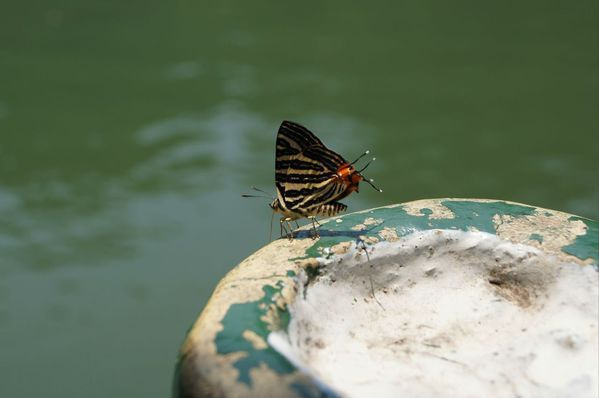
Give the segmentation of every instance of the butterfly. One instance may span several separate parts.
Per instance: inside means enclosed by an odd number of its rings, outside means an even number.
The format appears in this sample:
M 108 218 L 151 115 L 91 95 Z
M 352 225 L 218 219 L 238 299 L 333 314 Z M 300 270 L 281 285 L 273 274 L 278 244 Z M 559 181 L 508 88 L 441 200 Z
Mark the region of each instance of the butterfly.
M 275 178 L 276 198 L 269 204 L 273 211 L 282 215 L 280 222 L 282 236 L 283 230 L 288 228 L 292 238 L 292 230 L 290 222 L 303 218 L 311 218 L 315 237 L 317 233 L 316 224 L 316 216 L 333 216 L 346 210 L 347 206 L 339 202 L 353 192 L 359 192 L 359 182 L 364 181 L 372 186 L 376 191 L 383 192 L 375 186 L 372 179 L 366 179 L 361 173 L 375 158 L 368 162 L 362 169 L 358 170 L 353 166 L 370 151 L 365 152 L 353 162 L 349 163 L 342 156 L 326 147 L 318 137 L 305 127 L 292 121 L 283 121 L 278 131 L 276 141 Z

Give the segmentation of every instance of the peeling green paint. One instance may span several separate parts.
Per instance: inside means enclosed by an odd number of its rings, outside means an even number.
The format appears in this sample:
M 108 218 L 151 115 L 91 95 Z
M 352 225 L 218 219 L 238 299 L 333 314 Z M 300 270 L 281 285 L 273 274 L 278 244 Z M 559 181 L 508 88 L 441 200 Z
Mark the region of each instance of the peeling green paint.
M 428 217 L 433 214 L 433 211 L 431 209 L 427 208 L 422 208 L 420 211 L 421 214 Z
M 313 245 L 305 251 L 308 258 L 313 257 L 321 257 L 323 253 L 321 250 L 326 247 L 330 247 L 347 240 L 347 237 L 341 236 L 335 237 L 321 237 L 317 242 L 317 244 Z
M 577 236 L 574 242 L 571 244 L 562 248 L 563 252 L 573 255 L 582 260 L 592 259 L 595 264 L 599 263 L 599 223 L 595 221 L 575 216 L 569 218 L 570 221 L 582 221 L 586 226 L 586 233 L 582 235 Z
M 333 222 L 326 223 L 321 229 L 321 239 L 306 250 L 306 257 L 321 257 L 323 249 L 347 240 L 348 237 L 357 237 L 357 233 L 367 236 L 376 236 L 381 229 L 385 227 L 395 228 L 398 236 L 405 236 L 416 231 L 435 229 L 469 230 L 475 228 L 480 231 L 495 234 L 496 228 L 493 219 L 496 215 L 518 217 L 533 215 L 535 211 L 534 207 L 497 201 L 493 202 L 482 202 L 463 200 L 445 200 L 440 203 L 451 210 L 454 216 L 453 218 L 431 218 L 433 211 L 427 207 L 420 210 L 421 215 L 414 215 L 407 213 L 404 206 L 374 209 L 365 213 L 356 213 L 343 216 L 344 224 Z M 349 230 L 347 225 L 357 225 L 363 223 L 366 217 L 385 220 L 380 224 L 361 232 Z
M 270 347 L 263 349 L 257 349 L 243 337 L 243 331 L 250 330 L 266 341 L 270 331 L 266 322 L 261 319 L 266 314 L 275 294 L 280 293 L 284 283 L 280 280 L 275 287 L 269 285 L 263 286 L 264 296 L 259 300 L 231 305 L 222 321 L 223 329 L 215 336 L 215 342 L 218 354 L 226 354 L 238 352 L 244 352 L 248 354 L 234 362 L 234 367 L 239 371 L 238 380 L 248 385 L 252 383 L 249 373 L 251 369 L 257 367 L 263 363 L 277 373 L 284 374 L 293 372 L 296 368 L 281 355 Z M 287 328 L 289 321 L 289 311 L 277 308 L 277 313 L 280 322 L 279 327 L 283 329 Z
M 527 239 L 536 241 L 540 243 L 543 243 L 543 236 L 540 235 L 536 233 L 532 233 L 529 237 L 529 238 Z
M 497 215 L 503 216 L 522 217 L 535 214 L 535 208 L 528 206 L 503 202 L 504 201 L 488 202 L 458 201 L 443 201 L 442 204 L 453 212 L 456 218 L 452 219 L 444 219 L 441 221 L 453 221 L 452 223 L 462 230 L 467 230 L 471 227 L 474 227 L 481 231 L 496 234 L 496 228 L 492 218 Z

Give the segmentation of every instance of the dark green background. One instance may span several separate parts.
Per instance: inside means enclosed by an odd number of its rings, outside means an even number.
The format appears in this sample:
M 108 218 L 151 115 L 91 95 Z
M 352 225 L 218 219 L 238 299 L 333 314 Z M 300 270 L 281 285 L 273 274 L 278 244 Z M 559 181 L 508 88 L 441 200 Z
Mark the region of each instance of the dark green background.
M 256 1 L 7 1 L 0 6 L 0 397 L 168 397 L 177 348 L 216 284 L 226 271 L 268 241 L 270 213 L 265 200 L 242 200 L 240 196 L 251 184 L 273 189 L 274 137 L 280 121 L 287 118 L 307 124 L 332 148 L 352 159 L 367 148 L 379 158 L 367 171 L 385 191 L 381 195 L 366 187 L 345 201 L 353 210 L 424 198 L 443 197 L 498 198 L 599 218 L 598 19 L 597 1 L 428 1 L 351 3 L 342 1 L 316 2 Z

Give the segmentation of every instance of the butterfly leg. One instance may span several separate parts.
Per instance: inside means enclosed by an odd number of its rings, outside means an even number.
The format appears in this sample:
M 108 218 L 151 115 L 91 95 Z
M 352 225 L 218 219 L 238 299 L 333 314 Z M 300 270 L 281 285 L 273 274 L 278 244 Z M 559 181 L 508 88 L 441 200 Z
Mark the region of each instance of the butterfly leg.
M 288 227 L 290 232 L 289 238 L 291 241 L 294 237 L 293 232 L 293 228 L 291 224 L 291 219 L 287 218 L 286 220 L 287 224 Z
M 366 244 L 364 240 L 360 237 L 358 237 L 356 241 L 356 248 L 358 251 L 359 252 L 363 251 L 366 255 L 368 263 L 370 260 Z
M 317 224 L 319 228 L 321 226 L 316 219 L 315 215 L 310 217 L 307 217 L 311 220 L 313 229 L 312 230 L 312 239 L 315 239 L 320 236 L 319 233 L 317 226 Z
M 284 222 L 284 218 L 281 218 L 280 221 L 280 237 L 282 238 L 287 235 L 286 226 L 285 228 Z
M 289 238 L 290 240 L 293 239 L 293 229 L 291 225 L 290 220 L 289 218 L 284 217 L 280 219 L 281 238 L 285 236 Z

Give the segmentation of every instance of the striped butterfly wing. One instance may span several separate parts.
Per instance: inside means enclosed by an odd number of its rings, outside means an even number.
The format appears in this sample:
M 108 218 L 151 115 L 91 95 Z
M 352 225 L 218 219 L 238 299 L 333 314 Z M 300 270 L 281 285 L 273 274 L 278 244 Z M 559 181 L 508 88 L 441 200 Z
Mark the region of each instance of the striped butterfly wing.
M 345 185 L 336 175 L 339 168 L 347 162 L 343 157 L 327 148 L 315 135 L 306 128 L 294 122 L 284 121 L 278 130 L 276 145 L 275 180 L 279 202 L 284 204 L 288 210 L 307 216 L 315 212 L 319 206 L 333 201 L 345 191 Z

